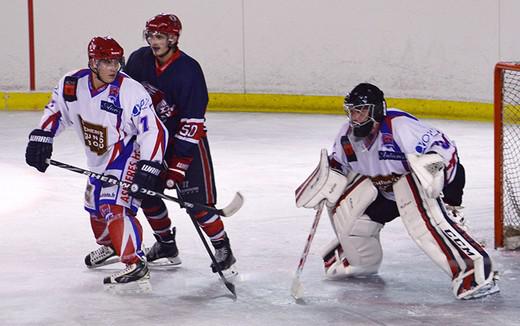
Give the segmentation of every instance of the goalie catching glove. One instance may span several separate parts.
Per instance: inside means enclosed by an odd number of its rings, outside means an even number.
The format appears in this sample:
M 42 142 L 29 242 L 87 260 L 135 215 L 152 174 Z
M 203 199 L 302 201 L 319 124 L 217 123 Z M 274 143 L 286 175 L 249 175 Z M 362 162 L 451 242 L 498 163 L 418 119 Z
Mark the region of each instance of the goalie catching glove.
M 141 160 L 137 163 L 136 172 L 130 187 L 130 191 L 133 197 L 140 199 L 144 199 L 147 194 L 146 190 L 156 192 L 161 190 L 161 174 L 164 169 L 164 167 L 161 163 L 152 161 L 145 160 Z
M 316 208 L 321 201 L 325 199 L 328 206 L 333 206 L 344 192 L 349 181 L 347 177 L 338 171 L 330 168 L 328 156 L 326 149 L 322 149 L 321 152 L 320 161 L 318 166 L 309 177 L 305 180 L 303 184 L 298 187 L 295 192 L 296 200 L 296 207 Z
M 407 159 L 413 172 L 416 176 L 422 186 L 427 197 L 434 199 L 440 196 L 444 186 L 445 175 L 444 174 L 444 165 L 442 156 L 436 153 L 429 153 L 424 155 L 406 154 Z
M 29 136 L 29 142 L 27 146 L 25 155 L 27 164 L 34 167 L 41 172 L 45 172 L 49 165 L 46 160 L 50 158 L 52 154 L 53 146 L 52 147 L 53 139 L 53 133 L 39 129 L 34 129 Z

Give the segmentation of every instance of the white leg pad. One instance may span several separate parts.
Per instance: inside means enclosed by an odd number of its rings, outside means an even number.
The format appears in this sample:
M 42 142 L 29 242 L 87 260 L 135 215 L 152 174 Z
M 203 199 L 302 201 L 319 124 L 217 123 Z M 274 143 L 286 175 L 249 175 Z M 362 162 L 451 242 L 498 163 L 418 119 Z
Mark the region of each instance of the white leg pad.
M 404 224 L 409 234 L 421 249 L 452 278 L 452 285 L 455 296 L 460 299 L 470 296 L 475 297 L 474 293 L 482 288 L 486 288 L 494 282 L 494 273 L 491 259 L 485 250 L 454 222 L 450 219 L 440 198 L 433 199 L 428 197 L 425 193 L 417 179 L 414 175 L 406 175 L 394 184 L 394 192 L 399 211 Z
M 329 258 L 325 262 L 325 270 L 327 277 L 336 278 L 350 276 L 359 276 L 377 273 L 382 259 L 382 250 L 379 238 L 379 234 L 383 225 L 373 221 L 363 213 L 370 204 L 374 201 L 377 196 L 377 190 L 373 185 L 369 179 L 364 179 L 347 190 L 346 194 L 337 207 L 333 210 L 329 211 L 332 225 L 337 237 L 337 242 L 329 244 L 324 253 L 323 258 Z

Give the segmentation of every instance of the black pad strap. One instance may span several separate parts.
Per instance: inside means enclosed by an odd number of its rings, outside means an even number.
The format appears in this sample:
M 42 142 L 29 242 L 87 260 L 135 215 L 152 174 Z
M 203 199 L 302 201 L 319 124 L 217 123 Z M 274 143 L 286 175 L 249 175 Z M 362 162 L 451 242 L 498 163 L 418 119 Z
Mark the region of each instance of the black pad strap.
M 64 81 L 63 90 L 63 96 L 66 102 L 72 102 L 77 100 L 77 94 L 76 96 L 77 88 L 78 78 L 73 76 L 66 76 Z

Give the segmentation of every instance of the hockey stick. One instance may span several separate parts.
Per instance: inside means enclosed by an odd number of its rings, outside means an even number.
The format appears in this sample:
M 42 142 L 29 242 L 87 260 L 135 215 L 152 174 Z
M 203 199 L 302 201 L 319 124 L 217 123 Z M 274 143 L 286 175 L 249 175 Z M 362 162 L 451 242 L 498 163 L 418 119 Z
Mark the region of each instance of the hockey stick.
M 237 192 L 232 200 L 228 205 L 221 209 L 198 203 L 187 202 L 177 198 L 150 190 L 142 188 L 139 191 L 150 196 L 158 197 L 178 203 L 184 208 L 197 209 L 203 209 L 214 213 L 221 216 L 229 217 L 236 213 L 242 207 L 244 199 L 242 195 L 238 192 Z M 125 188 L 129 188 L 131 184 L 128 182 L 122 181 L 113 176 L 101 174 L 90 171 L 64 163 L 47 158 L 46 163 L 81 174 L 115 185 L 120 185 Z
M 203 244 L 213 263 L 217 268 L 217 272 L 220 278 L 229 291 L 233 294 L 233 299 L 236 301 L 237 297 L 234 284 L 228 281 L 224 275 L 220 267 L 205 238 L 202 232 L 198 223 L 192 215 L 188 214 Z M 182 208 L 184 208 L 181 203 L 182 199 L 181 192 L 179 187 L 176 183 L 175 185 L 178 195 L 180 199 L 179 204 Z
M 297 300 L 303 298 L 303 286 L 300 279 L 307 256 L 310 250 L 311 243 L 315 235 L 320 218 L 325 204 L 325 200 L 322 200 L 319 205 L 310 231 L 302 254 L 300 260 L 292 282 L 291 290 L 291 294 L 293 298 Z

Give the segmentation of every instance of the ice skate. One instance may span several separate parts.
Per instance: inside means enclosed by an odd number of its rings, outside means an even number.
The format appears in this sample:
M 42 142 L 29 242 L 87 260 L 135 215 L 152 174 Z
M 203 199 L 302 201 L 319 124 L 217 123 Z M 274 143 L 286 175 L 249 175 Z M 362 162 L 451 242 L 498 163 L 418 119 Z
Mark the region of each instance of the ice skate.
M 498 272 L 494 272 L 489 281 L 482 284 L 474 287 L 464 292 L 458 296 L 459 299 L 466 300 L 481 298 L 490 295 L 494 294 L 499 292 L 500 290 L 497 283 L 498 279 Z
M 88 268 L 95 268 L 106 265 L 115 263 L 120 261 L 120 260 L 115 251 L 112 247 L 103 245 L 99 248 L 89 253 L 85 258 L 85 263 Z
M 124 269 L 104 278 L 103 282 L 106 289 L 111 292 L 120 293 L 146 293 L 151 292 L 151 285 L 149 281 L 150 277 L 147 263 L 144 259 L 132 264 L 128 264 L 125 269 Z
M 226 277 L 233 277 L 239 273 L 234 269 L 234 265 L 236 261 L 236 259 L 233 255 L 230 245 L 229 239 L 226 234 L 223 240 L 218 241 L 214 243 L 215 251 L 214 255 L 216 260 L 220 267 L 220 269 Z M 217 266 L 213 262 L 210 267 L 214 273 L 218 272 Z
M 150 267 L 177 267 L 182 263 L 178 254 L 178 249 L 176 245 L 175 236 L 176 230 L 177 229 L 173 228 L 170 234 L 161 238 L 161 237 L 155 234 L 154 235 L 157 241 L 155 243 L 151 248 L 145 248 L 146 258 Z

